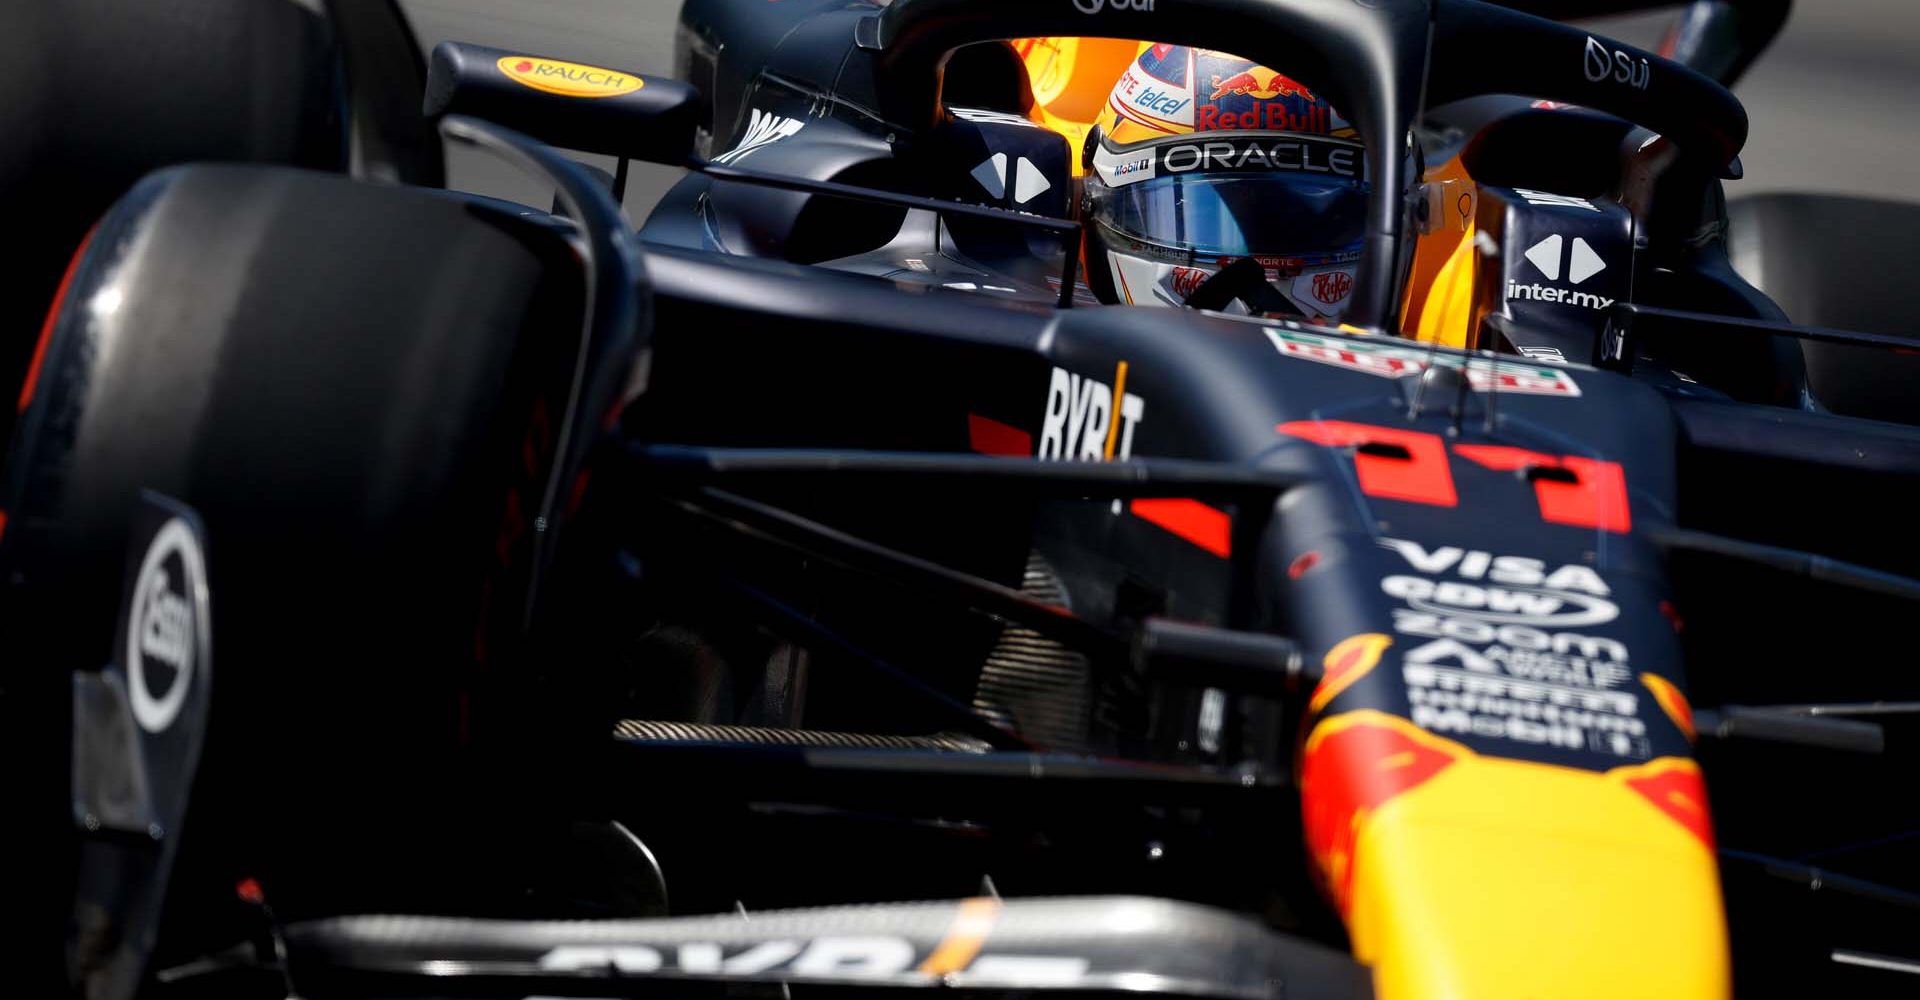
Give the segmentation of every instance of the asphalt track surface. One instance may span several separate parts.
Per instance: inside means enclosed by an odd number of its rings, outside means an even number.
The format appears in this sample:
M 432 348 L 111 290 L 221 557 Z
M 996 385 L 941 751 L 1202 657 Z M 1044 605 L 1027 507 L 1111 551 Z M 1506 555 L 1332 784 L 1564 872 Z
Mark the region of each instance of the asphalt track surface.
M 1727 184 L 1730 197 L 1775 190 L 1823 191 L 1920 201 L 1920 0 L 1800 0 L 1784 35 L 1735 90 L 1749 109 L 1753 135 L 1743 157 L 1747 179 Z M 670 73 L 678 0 L 402 0 L 424 47 L 455 39 L 644 72 Z M 550 192 L 464 149 L 449 156 L 450 182 L 457 187 L 542 206 L 550 200 Z M 679 171 L 638 164 L 625 202 L 629 217 L 641 222 Z M 1596 30 L 1648 47 L 1656 44 L 1664 18 L 1635 17 L 1596 22 Z M 607 167 L 609 160 L 582 157 Z

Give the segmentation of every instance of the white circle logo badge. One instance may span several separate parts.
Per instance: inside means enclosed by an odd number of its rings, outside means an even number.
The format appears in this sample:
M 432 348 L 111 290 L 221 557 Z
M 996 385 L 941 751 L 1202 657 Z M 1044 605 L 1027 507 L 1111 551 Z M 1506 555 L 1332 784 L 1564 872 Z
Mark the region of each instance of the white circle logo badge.
M 163 733 L 174 723 L 186 703 L 207 634 L 204 560 L 194 534 L 185 521 L 176 516 L 165 523 L 151 541 L 137 576 L 129 614 L 126 651 L 132 710 L 137 723 L 151 734 Z

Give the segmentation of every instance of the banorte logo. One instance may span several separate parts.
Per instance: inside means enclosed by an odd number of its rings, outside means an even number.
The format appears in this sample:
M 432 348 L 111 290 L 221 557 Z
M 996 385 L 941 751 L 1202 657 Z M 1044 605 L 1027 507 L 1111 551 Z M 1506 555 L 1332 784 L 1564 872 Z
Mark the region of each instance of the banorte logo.
M 1265 100 L 1281 97 L 1300 97 L 1310 101 L 1316 99 L 1309 89 L 1285 76 L 1258 65 L 1225 78 L 1213 74 L 1210 80 L 1212 91 L 1207 100 L 1217 100 L 1230 94 Z
M 1076 9 L 1087 15 L 1097 15 L 1105 11 L 1116 11 L 1129 10 L 1141 12 L 1153 12 L 1155 0 L 1072 0 Z
M 619 96 L 640 90 L 645 82 L 637 75 L 594 66 L 522 55 L 508 55 L 497 60 L 497 68 L 509 78 L 529 88 L 556 95 L 584 98 L 602 98 Z

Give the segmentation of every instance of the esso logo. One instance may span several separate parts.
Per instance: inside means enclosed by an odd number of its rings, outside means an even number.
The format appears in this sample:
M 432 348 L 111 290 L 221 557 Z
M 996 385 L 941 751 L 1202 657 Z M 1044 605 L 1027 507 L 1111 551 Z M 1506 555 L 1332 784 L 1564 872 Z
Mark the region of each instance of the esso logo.
M 168 730 L 183 711 L 208 634 L 205 613 L 205 559 L 188 524 L 177 517 L 167 522 L 151 541 L 136 578 L 126 636 L 126 665 L 132 714 L 142 729 L 157 735 Z
M 1128 10 L 1149 13 L 1154 10 L 1155 0 L 1072 0 L 1076 9 L 1087 15 L 1097 15 L 1106 11 L 1119 11 Z

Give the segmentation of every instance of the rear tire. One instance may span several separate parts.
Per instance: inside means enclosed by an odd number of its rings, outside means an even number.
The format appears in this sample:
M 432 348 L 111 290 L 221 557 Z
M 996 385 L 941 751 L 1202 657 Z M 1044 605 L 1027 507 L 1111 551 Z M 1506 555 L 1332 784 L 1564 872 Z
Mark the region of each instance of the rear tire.
M 0 65 L 0 210 L 14 232 L 32 235 L 16 247 L 0 290 L 0 387 L 8 401 L 17 392 L 63 266 L 90 227 L 138 178 L 157 168 L 193 161 L 244 161 L 336 170 L 347 167 L 345 88 L 328 19 L 299 3 L 248 0 L 7 0 L 0 4 L 0 38 L 6 39 L 8 56 Z M 9 435 L 15 411 L 0 407 L 0 445 Z

